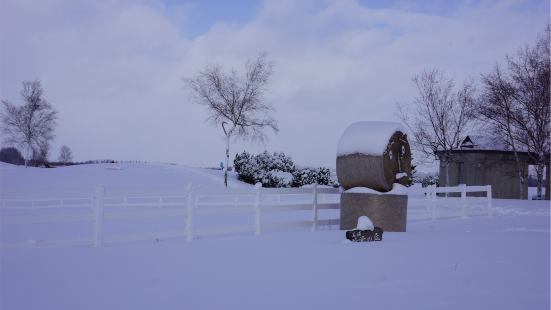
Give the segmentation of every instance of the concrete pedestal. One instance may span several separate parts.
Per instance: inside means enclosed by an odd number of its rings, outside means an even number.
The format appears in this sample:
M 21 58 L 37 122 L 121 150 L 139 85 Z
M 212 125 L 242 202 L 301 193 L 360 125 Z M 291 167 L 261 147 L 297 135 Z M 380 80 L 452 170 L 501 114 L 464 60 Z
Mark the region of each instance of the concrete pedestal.
M 356 228 L 359 216 L 368 216 L 372 221 L 374 226 L 382 228 L 385 232 L 389 231 L 396 232 L 405 232 L 407 220 L 407 207 L 408 195 L 401 195 L 357 193 L 352 193 L 342 192 L 341 197 L 340 222 L 340 230 L 350 230 Z

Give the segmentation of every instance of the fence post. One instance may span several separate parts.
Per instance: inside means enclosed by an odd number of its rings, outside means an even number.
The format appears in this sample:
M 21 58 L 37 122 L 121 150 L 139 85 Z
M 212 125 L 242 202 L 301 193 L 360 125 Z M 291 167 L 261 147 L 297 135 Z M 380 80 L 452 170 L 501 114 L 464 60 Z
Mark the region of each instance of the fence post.
M 493 216 L 492 209 L 492 192 L 491 185 L 487 185 L 487 194 L 488 204 L 489 212 L 489 216 Z
M 103 185 L 99 184 L 96 188 L 95 207 L 95 220 L 93 229 L 94 245 L 96 247 L 102 247 L 102 239 L 103 217 L 104 193 L 104 189 Z
M 429 214 L 431 213 L 432 199 L 432 188 L 431 186 L 427 186 L 425 192 L 426 198 L 427 202 L 426 200 L 427 205 L 426 206 L 427 210 L 427 214 Z
M 193 241 L 194 235 L 194 216 L 195 202 L 194 187 L 195 186 L 191 185 L 188 191 L 186 205 L 188 213 L 186 219 L 186 228 L 188 232 L 188 234 L 186 238 L 186 241 Z
M 436 202 L 435 204 L 436 196 L 436 185 L 431 185 L 432 187 L 432 220 L 435 221 L 436 219 Z
M 461 198 L 462 202 L 462 206 L 461 210 L 462 212 L 462 218 L 465 218 L 466 216 L 466 209 L 465 211 L 466 203 L 466 184 L 463 184 L 462 187 Z
M 318 201 L 317 200 L 317 183 L 314 183 L 312 189 L 313 187 L 313 199 L 312 197 L 313 202 L 312 217 L 313 222 L 312 231 L 317 231 L 317 223 L 318 219 L 317 208 Z
M 256 210 L 255 217 L 255 224 L 256 228 L 255 235 L 260 235 L 261 233 L 261 209 L 262 201 L 261 190 L 262 186 L 260 188 L 256 189 L 255 200 L 255 206 Z

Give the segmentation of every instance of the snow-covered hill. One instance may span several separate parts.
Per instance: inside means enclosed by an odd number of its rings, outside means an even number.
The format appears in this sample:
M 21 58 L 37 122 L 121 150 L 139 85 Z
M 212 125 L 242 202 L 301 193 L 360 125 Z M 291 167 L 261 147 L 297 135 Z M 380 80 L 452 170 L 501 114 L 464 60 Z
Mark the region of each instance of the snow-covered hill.
M 62 248 L 0 249 L 0 309 L 350 309 L 550 309 L 550 201 L 498 200 L 494 199 L 494 217 L 480 216 L 432 221 L 409 221 L 406 233 L 384 232 L 383 242 L 345 243 L 344 231 L 332 230 L 313 232 L 306 230 L 278 231 L 268 234 L 223 236 L 198 239 L 192 242 L 164 241 L 143 244 L 106 246 L 101 248 L 84 247 Z M 98 164 L 46 169 L 17 167 L 0 163 L 0 188 L 5 189 L 50 189 L 91 188 L 100 183 L 107 188 L 180 188 L 191 183 L 198 187 L 223 187 L 223 172 L 189 167 L 147 164 Z M 4 238 L 7 233 L 25 235 L 25 225 L 20 227 L 6 226 L 0 227 L 0 238 Z M 231 173 L 230 187 L 251 186 L 235 180 L 235 174 Z M 107 170 L 106 167 L 119 167 L 123 170 Z M 0 216 L 8 214 L 5 209 Z M 45 226 L 36 229 L 50 229 Z
M 192 183 L 197 187 L 220 188 L 224 187 L 224 172 L 220 170 L 205 169 L 182 166 L 159 164 L 122 163 L 112 164 L 92 164 L 50 168 L 52 169 L 18 166 L 0 162 L 0 188 L 5 189 L 88 189 L 100 184 L 113 189 L 150 188 L 183 188 Z M 246 187 L 253 186 L 237 180 L 235 172 L 229 171 L 229 187 Z M 121 170 L 112 170 L 108 168 L 121 168 Z

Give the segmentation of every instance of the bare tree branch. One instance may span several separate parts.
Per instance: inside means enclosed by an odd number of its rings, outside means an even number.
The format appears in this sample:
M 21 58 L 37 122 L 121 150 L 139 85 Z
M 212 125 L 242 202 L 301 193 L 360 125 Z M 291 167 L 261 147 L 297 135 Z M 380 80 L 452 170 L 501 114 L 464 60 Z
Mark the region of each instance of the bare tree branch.
M 234 140 L 239 140 L 264 143 L 269 140 L 264 131 L 271 128 L 275 133 L 279 133 L 278 121 L 270 115 L 275 110 L 271 104 L 265 102 L 264 94 L 268 91 L 268 86 L 272 79 L 275 62 L 267 60 L 267 52 L 262 52 L 256 60 L 248 60 L 245 64 L 246 73 L 244 77 L 238 75 L 234 68 L 229 75 L 222 73 L 223 65 L 206 63 L 202 71 L 198 72 L 193 78 L 183 78 L 184 88 L 191 90 L 189 97 L 191 102 L 207 107 L 208 115 L 206 121 L 215 127 L 224 122 L 229 124 L 228 131 L 223 127 L 226 139 L 226 169 L 229 162 L 229 145 L 233 134 Z M 227 170 L 224 181 L 227 187 Z
M 23 82 L 23 89 L 20 93 L 24 101 L 24 105 L 20 106 L 16 106 L 8 100 L 1 100 L 4 108 L 0 116 L 2 123 L 2 131 L 4 138 L 4 143 L 9 145 L 18 146 L 25 151 L 25 164 L 26 168 L 30 156 L 34 153 L 42 153 L 46 154 L 49 149 L 49 144 L 55 137 L 54 131 L 57 124 L 57 111 L 45 100 L 42 97 L 44 91 L 39 80 L 27 81 Z
M 422 161 L 441 159 L 446 167 L 446 186 L 449 186 L 449 165 L 453 151 L 459 148 L 468 131 L 473 131 L 474 115 L 468 110 L 474 100 L 474 95 L 477 91 L 475 82 L 472 78 L 465 81 L 456 93 L 455 91 L 454 77 L 447 77 L 442 70 L 436 69 L 424 70 L 420 75 L 416 75 L 411 79 L 419 93 L 412 103 L 398 103 L 396 114 L 406 126 L 413 136 L 411 140 L 412 148 L 422 155 L 418 158 Z
M 481 79 L 483 89 L 477 103 L 474 108 L 480 119 L 489 124 L 489 128 L 496 136 L 501 137 L 514 152 L 521 191 L 521 199 L 523 199 L 523 188 L 526 177 L 522 175 L 522 170 L 518 156 L 518 151 L 527 152 L 536 164 L 535 168 L 538 180 L 538 199 L 541 199 L 541 190 L 545 163 L 548 159 L 550 151 L 550 98 L 549 94 L 550 84 L 550 26 L 548 22 L 544 34 L 539 36 L 536 45 L 532 47 L 527 45 L 519 49 L 514 56 L 506 55 L 507 68 L 503 70 L 497 63 L 489 74 L 482 74 Z

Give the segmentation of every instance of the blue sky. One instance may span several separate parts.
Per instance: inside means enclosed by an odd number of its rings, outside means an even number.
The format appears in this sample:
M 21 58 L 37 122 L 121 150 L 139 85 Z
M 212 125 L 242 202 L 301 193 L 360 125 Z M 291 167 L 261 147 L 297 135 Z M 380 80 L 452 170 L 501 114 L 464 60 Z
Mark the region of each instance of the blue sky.
M 71 148 L 77 161 L 106 158 L 178 163 L 201 167 L 218 166 L 225 154 L 222 129 L 205 123 L 206 112 L 203 107 L 191 104 L 181 81 L 182 76 L 190 77 L 203 67 L 206 61 L 222 63 L 225 69 L 243 70 L 243 63 L 265 50 L 276 63 L 275 75 L 266 99 L 274 105 L 281 132 L 277 136 L 269 132 L 270 141 L 265 145 L 253 145 L 242 142 L 232 143 L 230 150 L 231 158 L 238 152 L 283 151 L 301 165 L 334 167 L 338 140 L 348 125 L 354 122 L 372 120 L 399 121 L 394 114 L 397 102 L 410 102 L 416 94 L 409 79 L 426 68 L 438 67 L 450 75 L 455 74 L 457 83 L 470 76 L 477 77 L 525 44 L 533 44 L 550 17 L 549 1 L 294 1 L 290 0 L 240 1 L 136 1 L 0 0 L 0 98 L 21 104 L 19 93 L 22 81 L 40 78 L 45 89 L 45 98 L 60 111 L 51 159 L 56 159 L 63 143 Z
M 150 2 L 165 5 L 168 11 L 175 10 L 184 10 L 185 20 L 182 24 L 186 37 L 193 39 L 208 32 L 214 23 L 221 22 L 238 26 L 245 25 L 258 16 L 262 9 L 262 0 L 223 1 L 209 0 L 179 1 L 167 0 L 158 2 Z M 359 6 L 370 9 L 396 9 L 411 12 L 450 17 L 456 15 L 459 11 L 471 8 L 475 9 L 479 6 L 490 6 L 497 1 L 476 1 L 454 0 L 425 1 L 383 0 L 357 0 Z M 516 8 L 534 14 L 549 7 L 549 4 L 544 1 L 518 1 Z M 315 14 L 321 9 L 328 6 L 331 1 L 306 1 L 310 10 L 310 14 Z

